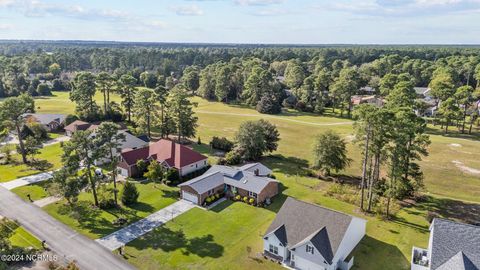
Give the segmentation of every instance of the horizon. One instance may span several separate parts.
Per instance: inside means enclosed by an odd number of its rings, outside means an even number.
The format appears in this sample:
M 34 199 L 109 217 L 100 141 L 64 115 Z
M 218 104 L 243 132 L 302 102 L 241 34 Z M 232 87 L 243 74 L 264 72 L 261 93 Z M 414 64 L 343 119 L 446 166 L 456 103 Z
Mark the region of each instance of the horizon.
M 480 14 L 480 0 L 361 0 L 323 1 L 305 0 L 206 0 L 150 1 L 144 0 L 134 1 L 112 1 L 74 0 L 67 3 L 57 0 L 0 0 L 0 39 L 17 40 L 67 40 L 136 42 L 191 43 L 262 44 L 317 44 L 402 45 L 426 44 L 431 45 L 480 45 L 480 31 L 478 27 Z

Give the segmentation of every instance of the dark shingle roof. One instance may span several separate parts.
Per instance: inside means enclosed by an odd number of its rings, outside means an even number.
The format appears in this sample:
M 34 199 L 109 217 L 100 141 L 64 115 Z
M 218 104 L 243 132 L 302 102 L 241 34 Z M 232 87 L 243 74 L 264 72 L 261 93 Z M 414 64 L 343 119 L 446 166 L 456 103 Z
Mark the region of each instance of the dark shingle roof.
M 480 267 L 480 227 L 437 218 L 433 220 L 432 228 L 433 230 L 431 252 L 431 269 L 434 270 L 455 269 L 478 270 Z M 446 267 L 454 267 L 452 268 L 444 268 Z
M 265 235 L 269 234 L 284 224 L 285 228 L 287 241 L 287 246 L 291 248 L 299 245 L 308 241 L 312 242 L 326 260 L 330 263 L 340 244 L 353 217 L 349 215 L 312 204 L 301 201 L 288 197 L 278 213 L 275 219 L 267 230 Z
M 282 244 L 284 246 L 286 246 L 287 242 L 286 230 L 284 225 L 282 225 L 274 231 L 274 233 L 277 238 Z

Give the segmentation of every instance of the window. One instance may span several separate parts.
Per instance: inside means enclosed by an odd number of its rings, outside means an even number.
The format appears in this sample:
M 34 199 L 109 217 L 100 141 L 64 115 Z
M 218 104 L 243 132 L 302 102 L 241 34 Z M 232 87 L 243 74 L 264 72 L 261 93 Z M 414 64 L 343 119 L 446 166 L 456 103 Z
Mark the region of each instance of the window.
M 216 190 L 212 189 L 208 191 L 208 194 L 209 196 L 214 194 L 216 192 L 214 191 Z
M 314 247 L 309 245 L 306 245 L 306 252 L 309 253 L 314 254 Z
M 249 197 L 257 198 L 257 194 L 253 192 L 249 191 L 248 194 Z
M 278 247 L 275 246 L 271 244 L 269 246 L 269 251 L 274 254 L 278 255 Z
M 198 168 L 198 164 L 195 164 L 195 167 Z

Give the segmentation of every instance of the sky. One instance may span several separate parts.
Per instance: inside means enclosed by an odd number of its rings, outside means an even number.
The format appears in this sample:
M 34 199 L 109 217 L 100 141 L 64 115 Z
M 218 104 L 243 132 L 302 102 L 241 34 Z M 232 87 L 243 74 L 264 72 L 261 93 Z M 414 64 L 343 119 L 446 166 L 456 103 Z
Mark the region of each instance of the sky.
M 67 0 L 0 0 L 0 39 L 73 40 L 135 41 L 150 42 L 177 42 L 277 44 L 480 44 L 480 0 Z

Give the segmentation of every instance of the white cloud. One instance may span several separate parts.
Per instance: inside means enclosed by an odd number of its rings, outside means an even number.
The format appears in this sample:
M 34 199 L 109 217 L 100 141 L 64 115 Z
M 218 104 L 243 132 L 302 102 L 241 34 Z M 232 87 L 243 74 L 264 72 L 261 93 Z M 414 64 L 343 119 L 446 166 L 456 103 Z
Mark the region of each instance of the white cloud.
M 13 25 L 9 24 L 4 24 L 0 23 L 0 30 L 9 30 L 13 29 Z
M 280 4 L 284 2 L 284 0 L 235 0 L 234 2 L 239 5 L 246 6 L 263 6 L 276 4 Z
M 194 5 L 186 5 L 182 6 L 175 6 L 170 8 L 178 15 L 183 16 L 198 16 L 203 15 L 203 10 L 201 10 L 198 6 Z

